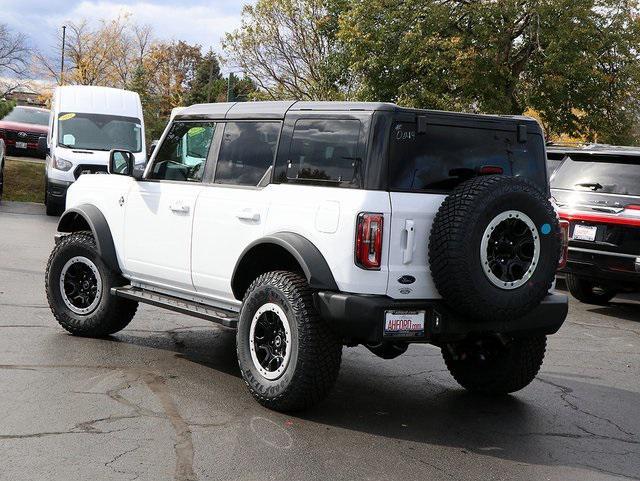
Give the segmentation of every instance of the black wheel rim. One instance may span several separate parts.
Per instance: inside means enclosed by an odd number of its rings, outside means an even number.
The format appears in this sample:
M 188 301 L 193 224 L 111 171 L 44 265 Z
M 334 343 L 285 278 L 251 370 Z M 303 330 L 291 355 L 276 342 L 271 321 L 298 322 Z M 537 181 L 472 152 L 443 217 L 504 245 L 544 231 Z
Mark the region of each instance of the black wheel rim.
M 282 309 L 275 304 L 269 303 L 259 308 L 253 317 L 250 332 L 250 344 L 252 359 L 256 368 L 261 375 L 268 379 L 276 379 L 285 371 L 290 355 L 291 345 L 291 339 L 288 321 Z
M 93 262 L 83 257 L 75 257 L 67 262 L 63 268 L 60 278 L 60 287 L 63 300 L 69 309 L 76 313 L 85 315 L 91 313 L 97 306 L 102 289 L 102 282 L 97 268 Z
M 485 274 L 494 285 L 504 289 L 511 289 L 519 287 L 528 281 L 534 273 L 540 253 L 540 242 L 538 232 L 532 220 L 526 215 L 518 211 L 509 211 L 496 216 L 487 227 L 484 233 L 480 250 L 481 260 Z

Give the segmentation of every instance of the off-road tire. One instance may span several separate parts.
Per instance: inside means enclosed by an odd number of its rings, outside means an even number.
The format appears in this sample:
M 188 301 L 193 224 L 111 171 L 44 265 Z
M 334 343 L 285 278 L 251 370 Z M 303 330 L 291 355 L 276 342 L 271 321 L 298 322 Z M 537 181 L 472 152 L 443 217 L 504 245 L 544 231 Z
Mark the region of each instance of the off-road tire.
M 325 398 L 335 383 L 340 368 L 342 348 L 341 343 L 315 309 L 311 290 L 305 278 L 296 273 L 285 271 L 274 271 L 260 275 L 249 287 L 244 297 L 237 332 L 237 356 L 242 377 L 255 399 L 267 408 L 283 412 L 300 410 L 308 408 Z M 289 362 L 280 377 L 274 380 L 270 380 L 260 374 L 252 359 L 250 349 L 250 328 L 253 317 L 260 307 L 268 303 L 273 303 L 280 307 L 286 315 L 291 333 L 291 349 Z
M 95 240 L 90 232 L 76 232 L 62 238 L 54 248 L 49 258 L 45 276 L 46 293 L 49 305 L 54 316 L 60 325 L 73 335 L 89 337 L 103 337 L 118 332 L 128 325 L 136 311 L 138 303 L 130 300 L 114 296 L 110 292 L 111 288 L 123 285 L 127 282 L 117 273 L 112 271 L 104 262 L 97 252 Z M 77 314 L 68 308 L 63 299 L 60 290 L 60 277 L 63 267 L 68 260 L 76 256 L 85 257 L 93 262 L 98 269 L 102 282 L 102 290 L 100 300 L 94 311 L 86 315 Z
M 617 290 L 597 285 L 587 279 L 571 274 L 567 274 L 565 280 L 569 291 L 572 295 L 574 297 L 581 302 L 587 304 L 604 306 L 609 304 L 609 303 L 617 294 Z M 601 291 L 595 291 L 598 286 Z
M 498 355 L 484 359 L 480 359 L 472 354 L 465 358 L 455 357 L 447 345 L 442 348 L 443 357 L 447 368 L 458 384 L 470 391 L 493 395 L 503 395 L 517 391 L 527 386 L 536 376 L 543 362 L 546 348 L 546 335 L 511 340 Z
M 513 177 L 495 175 L 477 177 L 462 183 L 444 200 L 435 217 L 429 240 L 429 263 L 436 288 L 451 309 L 471 320 L 488 321 L 507 321 L 521 317 L 537 306 L 547 294 L 553 283 L 561 251 L 560 228 L 554 209 L 546 197 L 536 186 L 525 180 Z M 526 214 L 535 225 L 540 244 L 539 258 L 531 276 L 522 286 L 511 289 L 502 289 L 491 282 L 483 269 L 480 249 L 485 230 L 498 215 L 513 210 Z

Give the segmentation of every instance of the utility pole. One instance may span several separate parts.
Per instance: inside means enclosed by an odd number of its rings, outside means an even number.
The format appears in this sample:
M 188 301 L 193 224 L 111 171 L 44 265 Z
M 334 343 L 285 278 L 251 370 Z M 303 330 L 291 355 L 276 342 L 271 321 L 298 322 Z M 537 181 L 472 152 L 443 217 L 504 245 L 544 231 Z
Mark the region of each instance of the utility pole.
M 230 102 L 231 100 L 232 95 L 231 82 L 231 78 L 233 74 L 232 72 L 229 72 L 228 79 L 227 98 L 227 102 Z
M 214 60 L 212 49 L 210 48 L 209 54 L 210 64 L 209 77 L 207 89 L 207 103 L 211 103 L 211 86 L 213 78 L 213 74 Z
M 66 32 L 66 27 L 64 24 L 62 27 L 62 47 L 61 62 L 60 81 L 60 85 L 64 85 L 64 64 L 65 54 Z

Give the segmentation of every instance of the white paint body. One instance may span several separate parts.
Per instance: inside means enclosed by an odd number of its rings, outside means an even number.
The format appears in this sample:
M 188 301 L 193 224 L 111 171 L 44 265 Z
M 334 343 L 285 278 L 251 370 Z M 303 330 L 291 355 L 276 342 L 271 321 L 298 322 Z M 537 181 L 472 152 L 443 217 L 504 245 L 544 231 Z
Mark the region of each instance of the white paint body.
M 146 151 L 142 107 L 138 93 L 121 89 L 93 86 L 63 86 L 56 88 L 52 99 L 49 132 L 47 139 L 49 150 L 46 162 L 46 174 L 48 179 L 71 182 L 75 181 L 74 171 L 78 165 L 93 165 L 106 166 L 109 158 L 109 152 L 89 149 L 78 149 L 66 148 L 60 145 L 59 136 L 59 124 L 58 119 L 61 113 L 71 112 L 76 113 L 114 115 L 139 119 L 141 127 L 141 151 L 134 153 L 137 164 L 144 164 L 146 160 Z M 73 163 L 72 167 L 65 171 L 55 168 L 54 161 L 57 157 Z
M 310 240 L 323 254 L 341 292 L 384 295 L 399 299 L 439 299 L 428 268 L 427 252 L 428 234 L 436 212 L 444 197 L 440 195 L 408 194 L 287 184 L 272 184 L 262 188 L 246 188 L 221 185 L 138 181 L 122 176 L 83 175 L 68 191 L 67 207 L 90 203 L 102 210 L 113 234 L 118 260 L 125 277 L 142 284 L 166 288 L 218 301 L 226 305 L 239 306 L 231 291 L 231 279 L 235 266 L 246 247 L 262 237 L 280 232 L 294 232 Z M 384 214 L 382 269 L 378 270 L 363 270 L 354 263 L 356 219 L 360 211 Z M 407 287 L 396 280 L 407 274 L 416 277 L 416 282 Z M 406 226 L 414 224 L 413 243 L 408 244 Z

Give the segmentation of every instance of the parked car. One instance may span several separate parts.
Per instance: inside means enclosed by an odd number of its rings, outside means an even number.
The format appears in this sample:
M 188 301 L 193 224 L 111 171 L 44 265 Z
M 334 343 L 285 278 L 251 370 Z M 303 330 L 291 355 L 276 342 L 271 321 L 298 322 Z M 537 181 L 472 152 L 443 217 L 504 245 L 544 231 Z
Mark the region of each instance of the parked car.
M 50 112 L 47 109 L 27 106 L 17 106 L 4 117 L 0 121 L 0 136 L 4 141 L 7 151 L 11 154 L 41 155 L 38 149 L 38 143 L 39 137 L 47 137 Z
M 532 382 L 543 361 L 547 335 L 557 332 L 567 315 L 567 296 L 551 291 L 562 249 L 559 221 L 549 199 L 544 140 L 539 124 L 526 117 L 483 116 L 405 109 L 392 104 L 333 102 L 253 102 L 191 106 L 177 113 L 165 131 L 143 175 L 134 171 L 134 154 L 117 149 L 111 152 L 108 177 L 84 175 L 68 190 L 67 210 L 59 221 L 57 241 L 47 267 L 46 288 L 49 304 L 58 322 L 73 335 L 102 336 L 120 331 L 130 322 L 140 301 L 237 328 L 237 352 L 241 373 L 252 395 L 267 407 L 285 411 L 305 408 L 324 398 L 337 378 L 343 346 L 362 344 L 386 360 L 404 353 L 410 343 L 430 343 L 440 348 L 449 371 L 460 384 L 470 390 L 496 394 L 515 392 Z
M 592 144 L 584 146 L 550 146 L 547 153 L 563 159 L 551 179 L 552 194 L 559 208 L 560 217 L 570 222 L 570 236 L 568 262 L 562 271 L 565 275 L 568 289 L 573 296 L 584 303 L 600 305 L 608 303 L 619 291 L 637 290 L 640 285 L 640 149 L 636 148 Z
M 4 191 L 4 173 L 6 157 L 6 147 L 3 139 L 0 137 L 0 201 L 2 200 L 2 196 Z
M 48 215 L 59 215 L 64 210 L 67 188 L 83 174 L 92 173 L 106 174 L 109 155 L 111 149 L 125 149 L 133 152 L 137 166 L 144 165 L 146 161 L 144 126 L 141 102 L 138 93 L 119 89 L 91 86 L 64 86 L 56 88 L 52 101 L 52 122 L 50 134 L 46 141 L 42 141 L 40 148 L 47 154 L 47 162 L 45 178 L 45 197 L 46 211 Z

